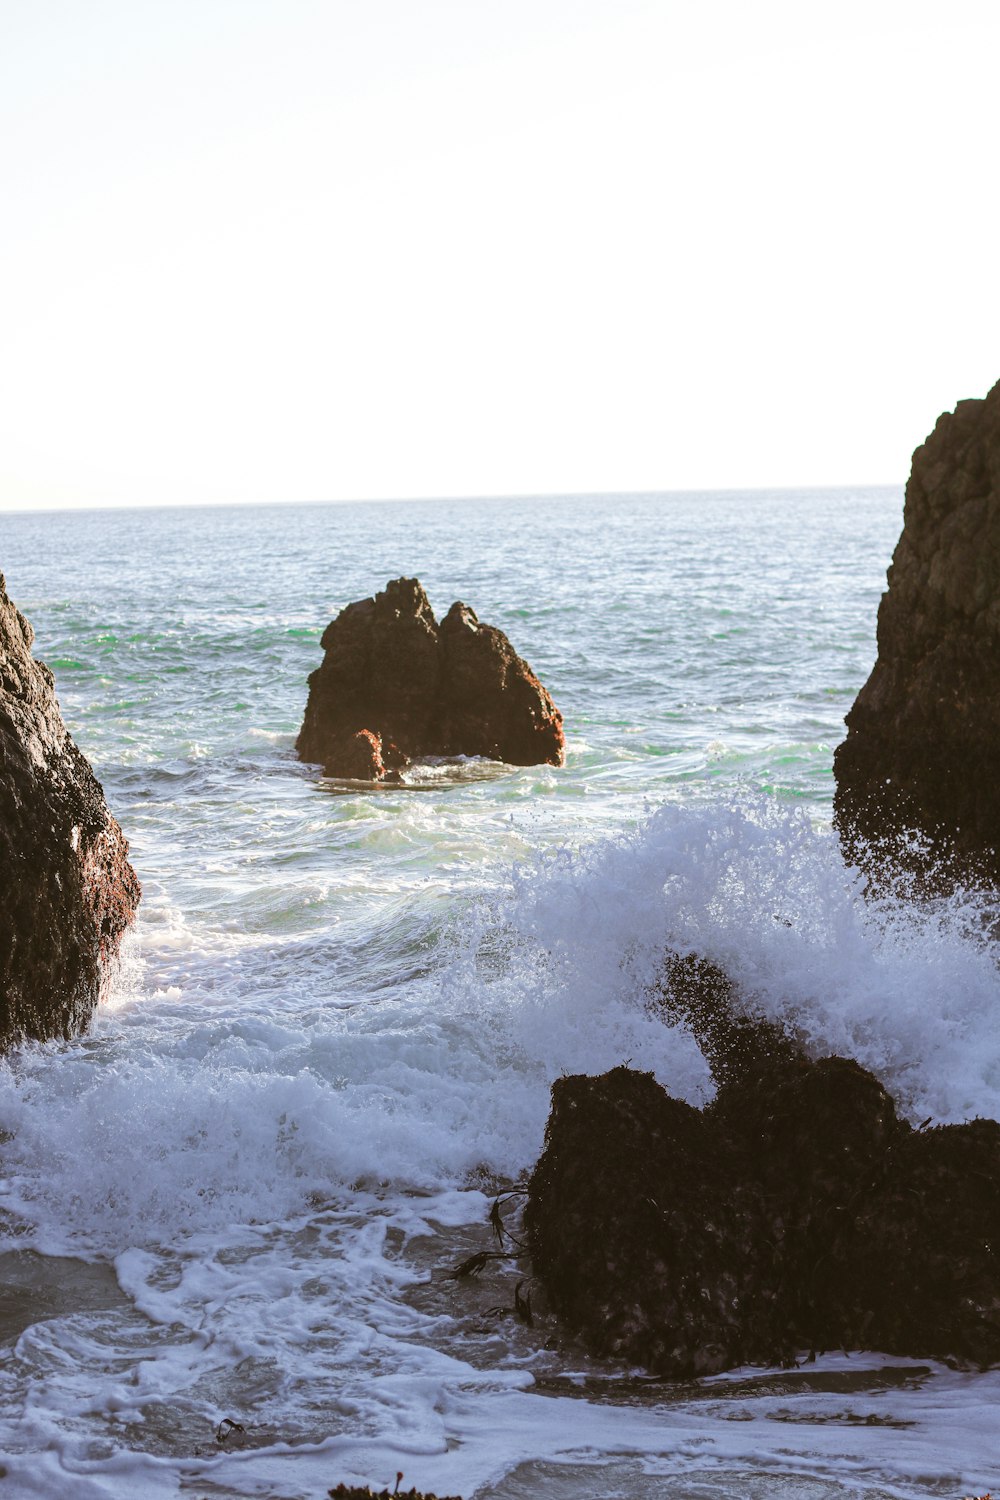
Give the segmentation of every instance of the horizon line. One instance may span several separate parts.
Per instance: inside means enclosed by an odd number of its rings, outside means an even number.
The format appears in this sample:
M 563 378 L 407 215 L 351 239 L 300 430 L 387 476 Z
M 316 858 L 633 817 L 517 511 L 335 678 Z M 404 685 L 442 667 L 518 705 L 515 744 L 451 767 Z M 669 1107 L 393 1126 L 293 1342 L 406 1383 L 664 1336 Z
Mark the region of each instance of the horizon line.
M 0 504 L 0 515 L 87 513 L 117 511 L 258 508 L 290 506 L 383 505 L 489 503 L 509 501 L 557 501 L 594 499 L 667 498 L 681 496 L 726 496 L 771 493 L 791 494 L 859 490 L 903 490 L 906 481 L 880 482 L 825 483 L 698 487 L 682 487 L 663 489 L 525 491 L 492 493 L 297 499 L 257 499 L 170 501 L 142 501 L 53 504 Z

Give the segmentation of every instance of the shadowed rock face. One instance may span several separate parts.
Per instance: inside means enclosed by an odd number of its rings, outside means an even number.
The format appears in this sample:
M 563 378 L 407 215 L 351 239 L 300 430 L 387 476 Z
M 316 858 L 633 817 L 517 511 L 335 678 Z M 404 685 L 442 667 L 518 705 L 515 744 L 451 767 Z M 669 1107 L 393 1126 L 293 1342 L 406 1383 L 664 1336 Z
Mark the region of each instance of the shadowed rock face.
M 68 734 L 60 716 L 51 671 L 31 656 L 32 628 L 9 599 L 0 574 L 0 1048 L 24 1038 L 45 1039 L 70 1036 L 86 1027 L 140 898 L 140 886 L 127 857 L 128 846 L 89 765 Z
M 562 717 L 544 688 L 501 631 L 480 623 L 471 608 L 456 602 L 439 626 L 418 580 L 398 578 L 374 597 L 348 605 L 329 625 L 322 638 L 324 662 L 309 678 L 309 698 L 296 749 L 301 760 L 322 764 L 326 775 L 382 781 L 413 758 L 431 755 L 476 755 L 519 765 L 562 764 L 564 756 Z
M 903 531 L 894 555 L 878 617 L 878 661 L 847 717 L 848 736 L 835 753 L 835 816 L 849 858 L 870 867 L 883 851 L 920 871 L 937 867 L 940 875 L 1000 878 L 1000 779 L 996 775 L 1000 719 L 1000 383 L 984 399 L 961 401 L 952 414 L 942 414 L 927 441 L 915 451 L 906 496 Z M 899 851 L 899 836 L 913 830 L 924 837 L 922 850 Z
M 900 1118 L 881 1082 L 849 1058 L 808 1059 L 772 1026 L 749 1018 L 725 975 L 704 960 L 669 958 L 657 1000 L 673 1019 L 686 1020 L 702 1044 L 720 1086 L 715 1101 L 702 1111 L 670 1097 L 651 1075 L 620 1067 L 598 1077 L 564 1077 L 554 1084 L 545 1147 L 531 1177 L 525 1220 L 533 1267 L 554 1309 L 599 1355 L 616 1357 L 666 1376 L 703 1375 L 745 1363 L 784 1363 L 803 1350 L 866 1348 L 913 1356 L 955 1358 L 983 1365 L 1000 1360 L 1000 1125 L 989 1119 L 919 1131 Z

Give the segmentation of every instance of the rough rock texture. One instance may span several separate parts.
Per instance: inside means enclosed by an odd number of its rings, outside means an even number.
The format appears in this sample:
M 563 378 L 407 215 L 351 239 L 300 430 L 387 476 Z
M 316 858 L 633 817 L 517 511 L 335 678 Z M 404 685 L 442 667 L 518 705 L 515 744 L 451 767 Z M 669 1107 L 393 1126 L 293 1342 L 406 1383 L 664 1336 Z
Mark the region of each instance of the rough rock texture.
M 51 671 L 31 656 L 32 628 L 9 599 L 0 574 L 0 1048 L 24 1038 L 68 1037 L 87 1025 L 140 896 L 139 884 L 127 857 L 128 846 L 89 765 L 66 731 L 57 705 Z
M 328 626 L 322 638 L 324 662 L 309 678 L 309 698 L 296 749 L 301 760 L 321 763 L 327 775 L 376 781 L 400 770 L 412 758 L 430 755 L 476 755 L 520 765 L 562 764 L 564 756 L 562 717 L 544 688 L 501 631 L 479 622 L 471 608 L 456 602 L 438 626 L 419 580 L 395 579 L 377 596 L 348 605 Z
M 835 754 L 835 815 L 848 856 L 868 868 L 886 854 L 919 871 L 936 871 L 943 876 L 1000 878 L 1000 779 L 996 774 L 1000 724 L 1000 399 L 1000 383 L 983 400 L 960 401 L 953 414 L 942 414 L 927 441 L 915 451 L 906 494 L 903 531 L 894 555 L 878 617 L 878 661 L 847 717 L 848 735 Z M 922 835 L 922 847 L 908 848 L 898 838 L 912 829 Z
M 702 1042 L 720 1085 L 715 1101 L 702 1111 L 669 1097 L 650 1075 L 619 1067 L 600 1077 L 565 1077 L 554 1085 L 545 1148 L 531 1178 L 525 1220 L 532 1263 L 555 1311 L 600 1355 L 617 1357 L 667 1376 L 702 1375 L 744 1363 L 788 1363 L 799 1351 L 857 1347 L 985 1364 L 1000 1360 L 1000 1124 L 987 1120 L 918 1131 L 901 1119 L 881 1083 L 852 1060 L 833 1057 L 810 1061 L 772 1026 L 746 1018 L 725 975 L 701 959 L 670 959 L 659 998 L 673 1017 L 686 1018 Z
M 418 1492 L 414 1487 L 404 1492 L 399 1489 L 399 1484 L 403 1477 L 400 1473 L 396 1486 L 391 1493 L 386 1487 L 376 1493 L 369 1487 L 340 1484 L 328 1491 L 329 1500 L 439 1500 L 437 1496 L 429 1492 Z M 461 1497 L 447 1497 L 441 1496 L 440 1500 L 461 1500 Z

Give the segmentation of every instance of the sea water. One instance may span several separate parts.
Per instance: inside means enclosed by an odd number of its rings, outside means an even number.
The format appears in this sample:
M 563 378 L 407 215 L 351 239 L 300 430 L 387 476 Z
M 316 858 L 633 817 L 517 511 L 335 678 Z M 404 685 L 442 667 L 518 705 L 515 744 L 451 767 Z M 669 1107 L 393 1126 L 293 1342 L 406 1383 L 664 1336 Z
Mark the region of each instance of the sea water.
M 766 1014 L 793 1022 L 817 1053 L 846 1052 L 877 1072 L 914 1120 L 1000 1116 L 1000 997 L 990 902 L 960 897 L 932 907 L 866 905 L 830 831 L 833 747 L 875 656 L 875 614 L 903 510 L 899 490 L 830 490 L 391 504 L 101 511 L 0 516 L 0 566 L 55 675 L 63 713 L 129 838 L 145 898 L 113 992 L 85 1039 L 19 1049 L 0 1064 L 0 1494 L 93 1500 L 178 1496 L 317 1500 L 341 1480 L 490 1497 L 797 1500 L 978 1495 L 999 1484 L 998 1378 L 914 1359 L 842 1351 L 790 1370 L 747 1369 L 696 1384 L 659 1383 L 591 1358 L 549 1318 L 536 1287 L 531 1327 L 512 1311 L 525 1263 L 491 1261 L 479 1278 L 454 1279 L 455 1266 L 490 1243 L 492 1198 L 521 1181 L 541 1149 L 552 1080 L 630 1061 L 694 1104 L 711 1097 L 711 1079 L 691 1035 L 652 1016 L 643 999 L 665 945 L 682 944 L 723 965 Z M 518 769 L 471 760 L 415 766 L 401 788 L 373 790 L 327 780 L 295 759 L 294 742 L 324 626 L 339 609 L 401 575 L 420 577 L 439 616 L 459 597 L 509 634 L 566 715 L 567 766 Z

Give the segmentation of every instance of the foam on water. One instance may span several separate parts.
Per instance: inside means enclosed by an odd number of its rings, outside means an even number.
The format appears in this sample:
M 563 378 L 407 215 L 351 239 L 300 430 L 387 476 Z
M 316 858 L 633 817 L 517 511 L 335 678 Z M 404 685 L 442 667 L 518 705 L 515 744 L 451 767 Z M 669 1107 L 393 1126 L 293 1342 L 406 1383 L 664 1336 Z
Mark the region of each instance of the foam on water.
M 723 964 L 759 1012 L 789 1022 L 814 1052 L 847 1051 L 880 1074 L 916 1120 L 1000 1113 L 1000 1002 L 991 904 L 959 896 L 933 907 L 865 904 L 829 833 L 830 757 L 844 714 L 872 662 L 874 612 L 899 520 L 899 495 L 842 492 L 814 496 L 625 497 L 495 506 L 336 507 L 4 518 L 3 569 L 57 675 L 62 706 L 129 836 L 146 895 L 117 989 L 86 1040 L 21 1050 L 0 1064 L 0 1327 L 0 1461 L 3 1495 L 104 1500 L 183 1495 L 315 1500 L 342 1477 L 491 1497 L 825 1500 L 844 1495 L 949 1498 L 997 1490 L 994 1424 L 999 1379 L 882 1358 L 830 1356 L 798 1372 L 744 1372 L 695 1386 L 659 1387 L 590 1360 L 548 1322 L 536 1291 L 534 1328 L 509 1316 L 522 1267 L 494 1262 L 476 1283 L 451 1279 L 454 1264 L 488 1245 L 487 1206 L 538 1157 L 554 1078 L 632 1061 L 696 1104 L 712 1086 L 693 1038 L 649 1009 L 648 992 L 668 945 Z M 328 782 L 294 760 L 293 744 L 323 627 L 336 608 L 402 573 L 419 573 L 439 611 L 460 595 L 512 636 L 567 713 L 567 767 L 506 769 L 473 761 L 415 767 L 408 787 L 380 792 Z M 225 1417 L 246 1429 L 216 1441 Z
M 768 799 L 741 799 L 713 808 L 663 807 L 639 829 L 579 851 L 558 850 L 515 876 L 509 899 L 484 920 L 494 945 L 524 954 L 505 981 L 515 1007 L 535 1006 L 549 1015 L 556 995 L 565 1006 L 566 1032 L 606 1027 L 608 1002 L 628 1016 L 655 980 L 666 948 L 700 954 L 723 966 L 759 1013 L 793 1026 L 813 1053 L 846 1052 L 879 1074 L 910 1113 L 948 1123 L 1000 1111 L 1000 992 L 994 897 L 960 891 L 947 901 L 922 905 L 862 900 L 860 877 L 844 867 L 836 840 L 801 810 L 791 811 Z M 678 1077 L 662 1078 L 676 1092 L 685 1092 Z M 647 1038 L 643 1056 L 658 1059 Z
M 486 1186 L 518 1177 L 538 1156 L 552 1079 L 566 1071 L 596 1072 L 629 1059 L 695 1103 L 711 1090 L 703 1059 L 684 1028 L 666 1027 L 645 1000 L 666 946 L 702 953 L 727 967 L 763 1013 L 792 1022 L 815 1051 L 845 1050 L 877 1070 L 913 1112 L 951 1120 L 999 1110 L 997 957 L 965 897 L 927 912 L 865 905 L 830 836 L 801 813 L 762 800 L 714 809 L 663 807 L 630 832 L 582 849 L 550 849 L 465 905 L 460 920 L 438 938 L 426 973 L 366 1004 L 329 1005 L 320 972 L 303 965 L 295 1010 L 234 1001 L 226 953 L 216 954 L 224 1006 L 189 989 L 121 995 L 91 1038 L 60 1048 L 24 1048 L 0 1072 L 0 1128 L 6 1131 L 5 1246 L 111 1262 L 124 1302 L 105 1311 L 31 1325 L 16 1343 L 16 1372 L 33 1390 L 11 1449 L 54 1445 L 73 1473 L 100 1475 L 103 1494 L 127 1494 L 136 1474 L 115 1478 L 119 1450 L 136 1446 L 191 1473 L 229 1473 L 221 1493 L 255 1493 L 247 1482 L 272 1485 L 281 1441 L 319 1445 L 330 1481 L 344 1472 L 387 1478 L 397 1465 L 445 1490 L 548 1456 L 642 1453 L 644 1473 L 656 1474 L 652 1453 L 669 1452 L 670 1473 L 762 1457 L 775 1472 L 834 1464 L 838 1482 L 900 1494 L 931 1494 L 943 1475 L 986 1473 L 987 1431 L 945 1432 L 939 1407 L 976 1378 L 928 1371 L 887 1395 L 871 1393 L 878 1358 L 848 1367 L 869 1372 L 847 1396 L 824 1394 L 777 1417 L 772 1397 L 720 1394 L 718 1408 L 676 1399 L 626 1410 L 518 1391 L 553 1362 L 533 1330 L 490 1334 L 472 1356 L 462 1290 L 427 1311 L 408 1299 L 466 1245 L 485 1246 Z M 244 1452 L 190 1467 L 199 1436 L 232 1414 L 271 1458 L 251 1470 Z M 296 1447 L 279 1465 L 295 1495 L 317 1453 Z M 848 1460 L 844 1432 L 870 1421 L 880 1433 Z M 96 1432 L 116 1434 L 105 1461 L 94 1457 Z M 177 944 L 176 913 L 163 933 Z

